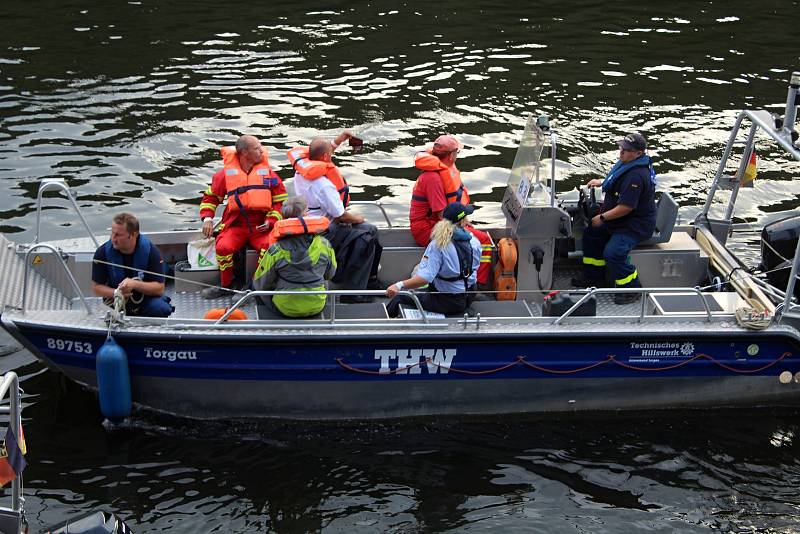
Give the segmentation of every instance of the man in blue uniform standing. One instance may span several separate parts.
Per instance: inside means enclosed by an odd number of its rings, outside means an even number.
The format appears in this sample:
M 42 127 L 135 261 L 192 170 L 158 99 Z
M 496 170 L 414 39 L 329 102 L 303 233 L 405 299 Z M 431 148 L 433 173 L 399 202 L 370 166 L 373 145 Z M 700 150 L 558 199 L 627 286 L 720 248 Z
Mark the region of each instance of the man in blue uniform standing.
M 573 285 L 581 287 L 604 287 L 606 266 L 617 288 L 641 288 L 636 267 L 630 263 L 628 254 L 638 243 L 652 236 L 655 226 L 656 214 L 655 197 L 656 177 L 651 158 L 645 153 L 647 146 L 646 139 L 640 133 L 630 133 L 616 143 L 620 146 L 619 158 L 605 179 L 594 179 L 588 182 L 587 187 L 602 187 L 604 198 L 600 213 L 593 217 L 583 236 L 583 280 L 573 280 Z M 637 293 L 620 293 L 613 296 L 615 304 L 627 304 L 637 301 L 641 295 Z
M 169 298 L 163 295 L 165 289 L 164 276 L 164 263 L 158 248 L 139 232 L 139 222 L 131 213 L 119 213 L 113 219 L 110 239 L 96 250 L 92 270 L 92 289 L 94 294 L 102 297 L 107 304 L 112 305 L 115 290 L 119 289 L 126 302 L 126 314 L 131 315 L 167 317 L 174 311 Z

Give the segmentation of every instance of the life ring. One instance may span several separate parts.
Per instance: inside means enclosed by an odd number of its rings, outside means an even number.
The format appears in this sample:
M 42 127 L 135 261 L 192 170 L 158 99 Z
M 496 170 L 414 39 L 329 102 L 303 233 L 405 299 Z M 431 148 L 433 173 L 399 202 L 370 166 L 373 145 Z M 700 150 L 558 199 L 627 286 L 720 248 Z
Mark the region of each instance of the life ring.
M 227 312 L 229 308 L 216 308 L 212 309 L 205 313 L 204 319 L 213 320 L 218 320 Z M 247 320 L 248 318 L 245 312 L 240 309 L 235 309 L 228 318 L 228 320 Z

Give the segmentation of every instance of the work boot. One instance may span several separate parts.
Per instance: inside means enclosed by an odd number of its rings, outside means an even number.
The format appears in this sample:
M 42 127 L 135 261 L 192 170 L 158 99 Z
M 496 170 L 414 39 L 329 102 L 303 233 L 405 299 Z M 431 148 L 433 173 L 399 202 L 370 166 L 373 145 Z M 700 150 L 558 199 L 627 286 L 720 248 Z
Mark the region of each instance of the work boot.
M 639 293 L 615 293 L 613 299 L 615 304 L 620 305 L 630 304 L 639 301 L 641 294 Z
M 216 299 L 222 297 L 228 296 L 228 297 L 233 295 L 233 290 L 227 288 L 216 286 L 204 288 L 201 292 L 202 298 L 207 299 Z

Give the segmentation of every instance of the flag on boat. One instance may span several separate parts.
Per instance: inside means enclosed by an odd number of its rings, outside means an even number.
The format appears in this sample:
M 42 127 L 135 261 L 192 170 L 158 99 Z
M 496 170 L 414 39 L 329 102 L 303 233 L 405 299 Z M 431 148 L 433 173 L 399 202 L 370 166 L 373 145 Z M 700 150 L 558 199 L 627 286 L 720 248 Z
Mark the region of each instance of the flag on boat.
M 10 426 L 9 426 L 6 432 L 4 442 L 0 450 L 0 486 L 2 486 L 18 477 L 26 467 L 26 462 L 23 455 L 27 452 L 22 428 L 20 425 L 20 440 L 18 441 Z
M 741 185 L 745 185 L 751 182 L 756 179 L 757 173 L 757 159 L 755 147 L 753 147 L 748 163 L 746 167 L 741 181 Z

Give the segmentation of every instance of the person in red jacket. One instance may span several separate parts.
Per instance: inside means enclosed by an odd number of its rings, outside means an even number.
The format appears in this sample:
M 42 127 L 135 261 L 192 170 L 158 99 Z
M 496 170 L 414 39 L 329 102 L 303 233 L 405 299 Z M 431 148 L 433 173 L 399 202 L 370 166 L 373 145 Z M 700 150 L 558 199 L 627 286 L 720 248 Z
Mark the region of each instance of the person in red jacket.
M 205 288 L 201 293 L 204 298 L 212 299 L 228 294 L 234 283 L 233 254 L 249 243 L 256 250 L 268 247 L 269 232 L 275 222 L 282 219 L 280 212 L 282 203 L 288 196 L 282 181 L 269 165 L 267 152 L 258 139 L 251 135 L 242 135 L 237 141 L 235 147 L 222 147 L 221 152 L 224 168 L 213 175 L 211 184 L 204 193 L 200 207 L 200 216 L 203 222 L 202 231 L 207 238 L 214 234 L 213 218 L 220 203 L 227 197 L 227 204 L 220 223 L 217 227 L 216 255 L 220 273 L 220 287 Z
M 459 150 L 465 146 L 451 135 L 441 135 L 435 141 L 431 149 L 417 153 L 415 157 L 415 167 L 423 171 L 418 177 L 413 189 L 409 213 L 410 227 L 416 243 L 420 246 L 426 247 L 430 241 L 432 229 L 442 218 L 443 211 L 448 204 L 458 202 L 465 205 L 470 203 L 468 191 L 461 181 L 460 172 L 455 164 Z M 478 284 L 483 285 L 487 284 L 492 257 L 492 245 L 488 233 L 475 229 L 471 224 L 465 228 L 480 241 L 482 252 L 477 279 Z

